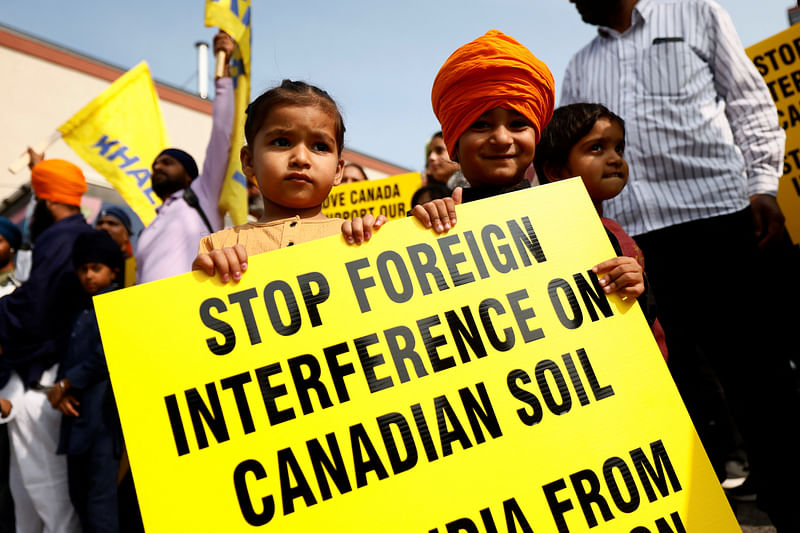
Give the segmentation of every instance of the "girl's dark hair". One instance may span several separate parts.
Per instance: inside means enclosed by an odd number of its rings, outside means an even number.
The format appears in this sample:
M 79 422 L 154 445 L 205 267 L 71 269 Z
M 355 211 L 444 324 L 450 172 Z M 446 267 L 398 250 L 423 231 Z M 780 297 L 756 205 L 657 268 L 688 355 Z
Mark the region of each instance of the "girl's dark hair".
M 246 111 L 247 116 L 244 127 L 245 138 L 248 145 L 252 145 L 257 134 L 270 110 L 278 106 L 317 106 L 330 113 L 334 119 L 336 128 L 336 139 L 338 154 L 341 155 L 343 149 L 345 128 L 343 120 L 337 104 L 327 92 L 315 86 L 301 81 L 283 80 L 281 85 L 268 90 L 255 99 L 248 107 Z
M 411 204 L 412 208 L 418 204 L 423 203 L 422 199 L 427 198 L 427 201 L 449 197 L 452 193 L 452 191 L 445 183 L 434 181 L 429 181 L 426 185 L 419 188 L 412 197 Z
M 624 136 L 625 127 L 623 119 L 601 104 L 583 103 L 578 103 L 560 107 L 554 111 L 551 121 L 544 129 L 540 140 L 535 149 L 534 166 L 540 184 L 549 182 L 544 170 L 548 165 L 559 168 L 566 167 L 571 149 L 585 136 L 589 133 L 599 119 L 604 118 L 617 123 L 622 128 Z

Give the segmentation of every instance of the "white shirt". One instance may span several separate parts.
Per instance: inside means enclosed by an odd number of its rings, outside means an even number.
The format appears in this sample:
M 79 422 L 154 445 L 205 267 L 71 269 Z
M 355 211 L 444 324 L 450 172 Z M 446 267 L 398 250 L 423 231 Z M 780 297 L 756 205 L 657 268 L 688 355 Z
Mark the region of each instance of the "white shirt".
M 631 27 L 622 34 L 610 28 L 598 28 L 599 35 L 571 59 L 565 74 L 560 105 L 578 102 L 601 103 L 626 120 L 626 159 L 631 170 L 628 185 L 619 196 L 604 203 L 605 214 L 621 223 L 628 233 L 636 235 L 686 222 L 740 211 L 749 205 L 749 196 L 761 193 L 776 195 L 783 162 L 786 135 L 779 126 L 776 107 L 762 78 L 746 55 L 728 14 L 715 2 L 708 0 L 640 0 L 634 7 Z

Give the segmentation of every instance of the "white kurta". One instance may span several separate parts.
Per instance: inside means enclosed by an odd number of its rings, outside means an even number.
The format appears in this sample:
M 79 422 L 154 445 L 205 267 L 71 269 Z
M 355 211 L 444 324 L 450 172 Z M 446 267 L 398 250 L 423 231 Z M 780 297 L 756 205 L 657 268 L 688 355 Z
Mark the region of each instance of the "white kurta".
M 8 418 L 0 419 L 0 423 L 8 423 L 10 450 L 9 484 L 14 502 L 17 533 L 81 533 L 80 524 L 69 496 L 66 456 L 56 454 L 59 436 L 62 413 L 51 406 L 44 391 L 25 390 L 21 380 L 16 373 L 12 373 L 11 379 L 0 391 L 0 396 L 12 402 L 12 410 Z M 59 365 L 54 365 L 43 373 L 39 383 L 45 385 L 53 385 Z

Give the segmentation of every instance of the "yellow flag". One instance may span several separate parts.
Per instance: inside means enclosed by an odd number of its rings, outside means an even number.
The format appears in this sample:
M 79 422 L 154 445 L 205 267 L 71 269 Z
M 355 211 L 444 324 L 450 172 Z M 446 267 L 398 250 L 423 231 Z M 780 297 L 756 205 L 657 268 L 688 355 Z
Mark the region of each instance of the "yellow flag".
M 217 26 L 232 37 L 237 45 L 233 55 L 230 73 L 234 83 L 234 117 L 231 144 L 231 149 L 225 181 L 220 196 L 219 206 L 221 211 L 229 213 L 234 223 L 238 225 L 246 222 L 247 214 L 247 181 L 241 170 L 239 156 L 240 150 L 244 143 L 244 128 L 245 112 L 250 100 L 250 86 L 251 4 L 250 0 L 206 0 L 205 26 Z
M 123 75 L 70 119 L 58 128 L 64 140 L 75 152 L 109 181 L 146 226 L 155 216 L 155 208 L 161 202 L 153 192 L 150 180 L 150 166 L 155 157 L 169 144 L 159 105 L 157 94 L 146 62 L 142 62 Z

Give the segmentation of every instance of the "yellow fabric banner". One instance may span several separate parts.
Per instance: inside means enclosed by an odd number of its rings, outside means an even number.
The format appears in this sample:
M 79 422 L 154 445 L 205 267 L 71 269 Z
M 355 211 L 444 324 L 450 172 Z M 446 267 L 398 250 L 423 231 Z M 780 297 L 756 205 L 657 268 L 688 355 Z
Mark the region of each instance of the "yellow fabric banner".
M 590 268 L 615 253 L 579 178 L 458 206 L 459 223 L 449 234 L 437 236 L 410 217 L 387 224 L 365 246 L 347 246 L 338 235 L 248 258 L 250 267 L 240 283 L 227 285 L 196 272 L 95 297 L 99 324 L 147 532 L 186 531 L 270 531 L 427 532 L 508 531 L 546 533 L 589 530 L 600 533 L 636 531 L 735 532 L 740 531 L 637 302 L 605 296 Z
M 234 82 L 234 119 L 231 140 L 231 149 L 226 176 L 221 193 L 219 204 L 221 212 L 229 214 L 234 224 L 239 225 L 247 221 L 248 204 L 246 177 L 241 173 L 240 154 L 241 147 L 245 144 L 244 133 L 245 111 L 250 102 L 251 46 L 251 0 L 206 0 L 205 19 L 205 26 L 216 26 L 227 33 L 235 40 L 237 45 L 231 61 L 230 73 Z
M 794 244 L 800 244 L 800 67 L 800 25 L 792 25 L 787 29 L 746 49 L 747 53 L 765 80 L 776 104 L 780 123 L 787 135 L 783 174 L 779 182 L 777 201 L 786 219 L 786 227 Z
M 146 63 L 142 62 L 123 75 L 70 119 L 58 128 L 65 142 L 82 158 L 110 182 L 146 226 L 155 216 L 155 209 L 161 202 L 153 192 L 150 183 L 150 165 L 157 155 L 170 144 L 162 117 L 157 94 Z
M 382 213 L 389 220 L 405 218 L 411 207 L 411 200 L 415 192 L 421 185 L 421 175 L 417 173 L 409 173 L 380 179 L 344 184 L 334 186 L 322 205 L 323 213 L 330 218 L 350 219 L 370 213 L 376 217 Z

